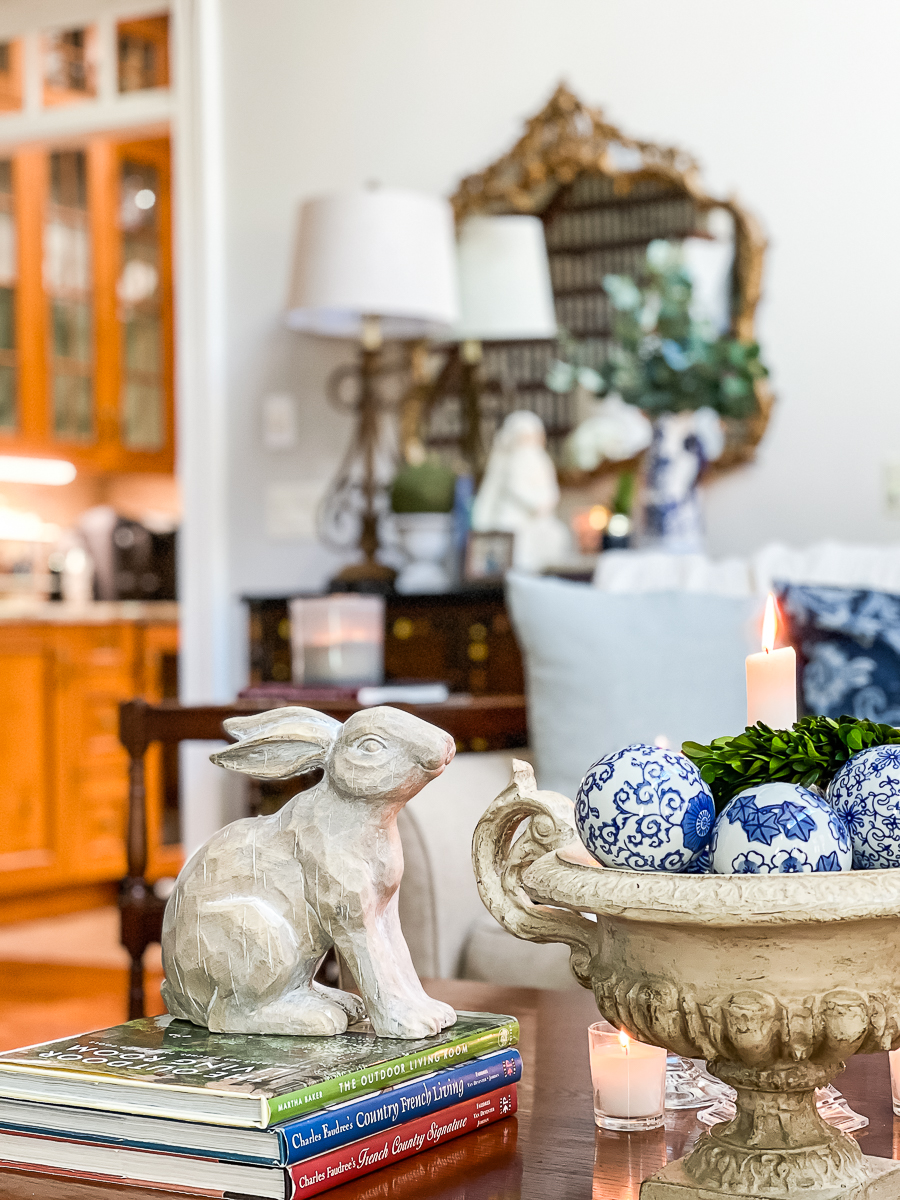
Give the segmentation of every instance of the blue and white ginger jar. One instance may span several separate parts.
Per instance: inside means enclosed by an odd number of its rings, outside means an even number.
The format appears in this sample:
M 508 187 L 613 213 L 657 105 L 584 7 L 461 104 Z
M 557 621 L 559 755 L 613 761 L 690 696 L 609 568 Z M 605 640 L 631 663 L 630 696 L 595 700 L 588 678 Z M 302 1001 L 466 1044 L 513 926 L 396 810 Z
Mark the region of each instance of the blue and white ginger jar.
M 711 871 L 721 874 L 753 874 L 798 873 L 850 870 L 852 863 L 852 850 L 847 826 L 826 801 L 814 792 L 795 784 L 776 782 L 747 788 L 732 799 L 716 820 L 710 847 Z
M 592 855 L 606 866 L 643 871 L 684 872 L 709 843 L 715 812 L 712 795 L 693 763 L 681 754 L 648 745 L 632 744 L 597 761 L 588 771 L 580 785 L 575 804 L 576 825 L 583 842 Z
M 851 839 L 854 869 L 900 868 L 900 746 L 891 745 L 868 748 L 854 755 L 839 770 L 829 786 L 827 795 L 832 808 L 848 825 Z

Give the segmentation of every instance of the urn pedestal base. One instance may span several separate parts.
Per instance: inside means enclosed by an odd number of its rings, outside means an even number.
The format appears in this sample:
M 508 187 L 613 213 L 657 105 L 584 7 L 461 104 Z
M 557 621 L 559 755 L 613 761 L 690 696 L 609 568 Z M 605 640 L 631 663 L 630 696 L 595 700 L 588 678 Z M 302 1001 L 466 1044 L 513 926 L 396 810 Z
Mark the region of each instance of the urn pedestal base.
M 688 1176 L 683 1166 L 684 1159 L 672 1163 L 642 1184 L 640 1191 L 640 1200 L 724 1200 L 729 1197 L 735 1200 L 767 1200 L 771 1197 L 785 1197 L 785 1192 L 757 1191 L 752 1192 L 720 1191 L 699 1184 Z M 900 1196 L 900 1161 L 864 1156 L 863 1161 L 867 1177 L 860 1183 L 848 1189 L 828 1187 L 823 1189 L 815 1188 L 792 1193 L 806 1200 L 898 1200 Z
M 708 1064 L 712 1073 L 736 1090 L 736 1115 L 732 1121 L 719 1124 L 701 1136 L 691 1152 L 644 1183 L 640 1193 L 641 1200 L 694 1200 L 730 1197 L 757 1200 L 790 1200 L 798 1195 L 811 1200 L 900 1200 L 900 1161 L 865 1157 L 856 1141 L 824 1121 L 816 1108 L 815 1088 L 825 1086 L 844 1066 L 840 1061 L 823 1064 L 802 1062 L 756 1067 L 719 1059 Z

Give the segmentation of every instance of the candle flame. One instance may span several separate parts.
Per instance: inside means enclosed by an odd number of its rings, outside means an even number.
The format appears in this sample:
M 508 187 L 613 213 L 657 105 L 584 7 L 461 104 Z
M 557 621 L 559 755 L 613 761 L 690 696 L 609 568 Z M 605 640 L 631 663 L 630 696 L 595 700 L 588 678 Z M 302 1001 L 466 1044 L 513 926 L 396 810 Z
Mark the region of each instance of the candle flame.
M 777 608 L 774 595 L 770 592 L 767 598 L 762 628 L 762 649 L 768 654 L 773 650 L 778 626 L 777 613 Z
M 618 1033 L 618 1038 L 620 1045 L 625 1053 L 628 1054 L 631 1039 L 627 1033 L 623 1030 Z

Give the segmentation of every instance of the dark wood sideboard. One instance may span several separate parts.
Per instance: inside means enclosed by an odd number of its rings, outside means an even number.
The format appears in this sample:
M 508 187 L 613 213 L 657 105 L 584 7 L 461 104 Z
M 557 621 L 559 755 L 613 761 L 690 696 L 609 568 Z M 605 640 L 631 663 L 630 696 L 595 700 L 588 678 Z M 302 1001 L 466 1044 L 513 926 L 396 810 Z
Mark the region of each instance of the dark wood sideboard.
M 454 692 L 478 695 L 520 695 L 524 690 L 522 658 L 505 605 L 503 586 L 471 586 L 452 592 L 430 595 L 389 595 L 386 599 L 385 630 L 385 680 L 408 679 L 442 680 Z M 290 627 L 287 597 L 245 597 L 250 616 L 250 684 L 290 681 L 291 675 Z

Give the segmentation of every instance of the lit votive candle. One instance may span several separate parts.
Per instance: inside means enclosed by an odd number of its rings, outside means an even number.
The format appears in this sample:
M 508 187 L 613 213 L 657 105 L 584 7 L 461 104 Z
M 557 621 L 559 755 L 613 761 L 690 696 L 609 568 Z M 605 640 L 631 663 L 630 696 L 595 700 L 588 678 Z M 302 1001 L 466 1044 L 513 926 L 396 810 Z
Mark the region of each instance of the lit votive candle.
M 588 1029 L 595 1123 L 598 1127 L 611 1130 L 632 1131 L 656 1128 L 663 1124 L 664 1116 L 666 1069 L 666 1049 L 634 1041 L 624 1032 L 617 1032 L 604 1022 L 591 1025 Z

